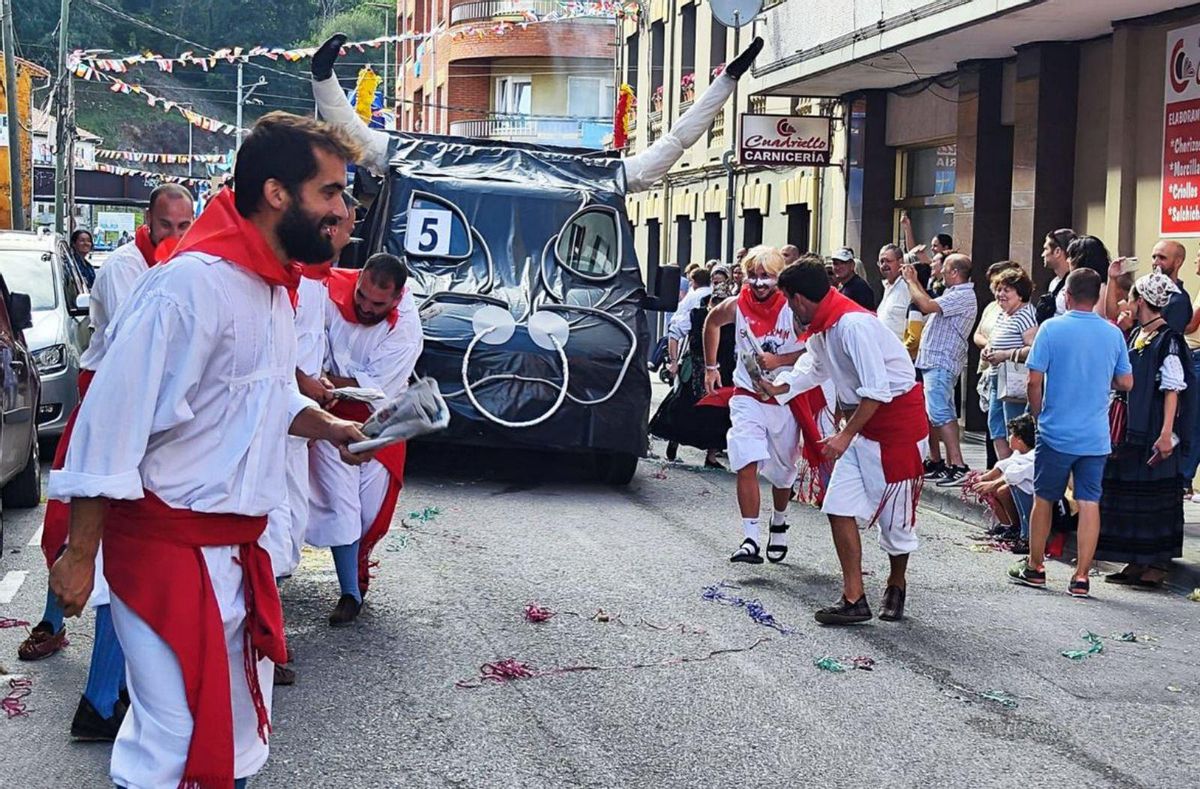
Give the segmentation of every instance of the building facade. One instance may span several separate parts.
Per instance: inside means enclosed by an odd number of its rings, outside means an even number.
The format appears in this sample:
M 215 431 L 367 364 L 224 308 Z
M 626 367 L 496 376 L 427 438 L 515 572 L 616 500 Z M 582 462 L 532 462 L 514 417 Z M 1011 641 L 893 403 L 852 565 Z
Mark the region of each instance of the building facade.
M 400 65 L 396 88 L 399 129 L 479 138 L 601 148 L 611 132 L 615 77 L 614 62 L 615 25 L 607 19 L 581 18 L 546 22 L 537 20 L 562 11 L 556 0 L 400 0 L 399 30 L 416 35 L 433 33 L 423 40 L 402 42 L 399 48 Z
M 822 231 L 837 218 L 833 215 L 822 218 L 822 204 L 837 213 L 838 200 L 822 201 L 826 177 L 824 168 L 746 166 L 732 159 L 732 179 L 726 164 L 735 140 L 735 117 L 744 112 L 813 115 L 823 114 L 833 103 L 767 95 L 769 84 L 750 73 L 741 78 L 735 106 L 731 99 L 706 136 L 684 154 L 659 188 L 630 198 L 628 207 L 640 260 L 685 266 L 691 262 L 729 258 L 729 250 L 764 243 L 780 246 L 791 242 L 803 250 L 829 247 Z M 626 153 L 636 153 L 651 144 L 683 114 L 732 59 L 758 35 L 765 35 L 766 17 L 733 32 L 714 17 L 708 0 L 651 0 L 640 17 L 626 19 L 622 25 L 622 48 L 618 55 L 623 82 L 631 86 L 637 98 L 636 114 Z M 728 197 L 732 181 L 733 216 L 730 222 Z M 834 160 L 843 155 L 835 147 Z

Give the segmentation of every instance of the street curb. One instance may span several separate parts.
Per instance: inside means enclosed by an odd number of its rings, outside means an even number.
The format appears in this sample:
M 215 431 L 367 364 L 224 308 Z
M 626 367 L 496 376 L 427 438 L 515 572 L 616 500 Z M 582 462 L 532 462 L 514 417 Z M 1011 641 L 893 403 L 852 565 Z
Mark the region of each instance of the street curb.
M 987 510 L 961 499 L 961 488 L 941 488 L 927 483 L 923 488 L 918 509 L 935 513 L 970 526 L 978 526 L 988 520 Z M 1164 583 L 1165 588 L 1185 596 L 1200 587 L 1200 565 L 1176 559 L 1173 563 L 1172 571 Z M 1072 563 L 1076 556 L 1074 534 L 1068 536 L 1061 561 Z M 1096 562 L 1095 566 L 1103 572 L 1117 572 L 1121 565 L 1104 562 Z

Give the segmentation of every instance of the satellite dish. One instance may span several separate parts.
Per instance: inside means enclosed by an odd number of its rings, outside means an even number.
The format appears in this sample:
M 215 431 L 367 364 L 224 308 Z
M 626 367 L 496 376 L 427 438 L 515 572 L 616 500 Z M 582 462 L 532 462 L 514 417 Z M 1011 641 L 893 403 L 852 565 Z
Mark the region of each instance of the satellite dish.
M 738 28 L 748 25 L 761 12 L 763 5 L 763 0 L 711 0 L 711 9 L 713 17 L 726 26 L 732 28 Z

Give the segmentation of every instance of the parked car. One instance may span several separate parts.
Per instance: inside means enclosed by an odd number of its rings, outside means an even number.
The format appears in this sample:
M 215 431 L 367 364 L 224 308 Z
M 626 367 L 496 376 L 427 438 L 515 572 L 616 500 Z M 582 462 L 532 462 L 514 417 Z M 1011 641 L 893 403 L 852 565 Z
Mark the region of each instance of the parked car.
M 15 291 L 27 294 L 31 301 L 33 325 L 24 335 L 41 379 L 41 399 L 37 414 L 38 434 L 43 439 L 57 438 L 63 431 L 66 422 L 78 399 L 77 381 L 80 357 L 90 341 L 91 330 L 87 287 L 74 266 L 69 263 L 69 251 L 65 240 L 48 234 L 0 232 L 0 273 Z
M 33 324 L 30 297 L 22 293 L 11 293 L 0 275 L 0 500 L 5 508 L 27 508 L 39 505 L 41 494 L 38 442 L 35 415 L 38 409 L 40 384 L 33 358 L 25 343 L 22 332 Z M 0 555 L 3 550 L 3 520 L 0 518 Z M 8 251 L 0 251 L 0 261 L 7 255 Z

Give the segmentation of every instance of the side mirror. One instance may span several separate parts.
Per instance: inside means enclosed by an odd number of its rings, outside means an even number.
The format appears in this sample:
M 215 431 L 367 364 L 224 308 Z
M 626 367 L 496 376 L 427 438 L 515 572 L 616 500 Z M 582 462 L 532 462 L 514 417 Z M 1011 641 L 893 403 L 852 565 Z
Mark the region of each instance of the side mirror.
M 32 316 L 31 299 L 28 294 L 16 292 L 10 294 L 9 317 L 14 331 L 21 331 L 33 327 Z
M 68 313 L 74 317 L 84 317 L 88 315 L 90 311 L 90 294 L 79 294 L 76 298 L 74 307 L 68 309 Z
M 653 295 L 647 299 L 644 305 L 645 309 L 666 312 L 673 312 L 678 308 L 681 273 L 679 266 L 660 266 L 656 269 Z

